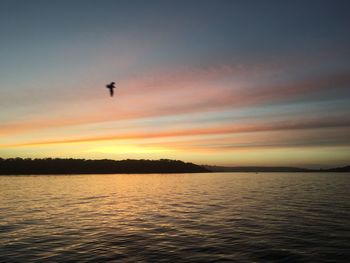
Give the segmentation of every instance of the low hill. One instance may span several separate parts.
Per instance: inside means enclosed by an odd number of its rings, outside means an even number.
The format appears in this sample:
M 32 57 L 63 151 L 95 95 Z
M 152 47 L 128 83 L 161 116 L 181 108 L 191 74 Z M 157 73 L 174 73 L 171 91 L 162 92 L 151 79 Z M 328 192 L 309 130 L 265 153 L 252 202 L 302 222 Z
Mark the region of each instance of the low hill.
M 350 166 L 346 166 L 342 167 L 334 168 L 319 170 L 322 172 L 350 172 Z
M 202 166 L 205 168 L 211 171 L 216 172 L 307 172 L 311 170 L 307 169 L 301 168 L 291 167 L 275 167 L 255 166 L 238 166 L 234 167 L 214 166 Z
M 5 175 L 17 175 L 40 174 L 103 174 L 126 173 L 196 173 L 211 172 L 207 169 L 197 165 L 176 160 L 163 159 L 159 160 L 120 160 L 120 161 L 104 159 L 104 160 L 69 159 L 54 159 L 50 158 L 40 159 L 28 159 L 16 158 L 4 159 L 0 158 L 0 174 Z
M 320 169 L 310 169 L 294 167 L 276 167 L 254 166 L 238 166 L 234 167 L 214 166 L 204 165 L 203 167 L 213 172 L 350 172 L 350 166 L 340 167 L 341 168 Z

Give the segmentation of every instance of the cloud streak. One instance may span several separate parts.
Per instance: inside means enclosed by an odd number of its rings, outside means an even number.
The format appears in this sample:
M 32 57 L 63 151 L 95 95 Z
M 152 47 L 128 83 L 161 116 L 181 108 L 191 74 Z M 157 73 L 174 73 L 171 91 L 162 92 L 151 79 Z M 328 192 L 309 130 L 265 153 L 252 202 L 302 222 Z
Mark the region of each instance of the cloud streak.
M 191 137 L 213 135 L 221 135 L 232 134 L 251 133 L 272 131 L 284 131 L 303 130 L 318 129 L 341 128 L 350 128 L 350 120 L 345 120 L 342 118 L 334 118 L 329 120 L 319 119 L 288 120 L 284 121 L 278 121 L 267 123 L 259 122 L 243 124 L 221 125 L 206 127 L 200 127 L 184 129 L 173 129 L 161 131 L 148 131 L 142 132 L 132 131 L 124 133 L 118 133 L 105 136 L 99 136 L 71 138 L 33 141 L 15 144 L 3 145 L 1 147 L 19 147 L 34 146 L 54 144 L 88 143 L 91 142 L 117 140 L 139 140 L 159 138 L 165 138 L 172 137 L 176 138 L 183 137 Z
M 52 110 L 51 116 L 45 115 L 33 116 L 26 120 L 1 123 L 1 134 L 8 134 L 38 129 L 70 126 L 103 122 L 170 116 L 193 113 L 221 111 L 231 109 L 237 109 L 255 106 L 267 106 L 278 103 L 292 103 L 306 98 L 310 101 L 332 97 L 332 93 L 348 95 L 350 83 L 350 73 L 346 72 L 288 83 L 274 84 L 264 84 L 258 85 L 259 77 L 263 72 L 257 73 L 256 68 L 251 69 L 228 66 L 220 66 L 215 68 L 197 69 L 164 74 L 160 73 L 156 76 L 150 76 L 119 84 L 116 101 L 107 101 L 101 97 L 90 101 L 80 101 L 78 106 L 68 103 L 62 105 Z M 253 76 L 253 81 L 247 79 Z

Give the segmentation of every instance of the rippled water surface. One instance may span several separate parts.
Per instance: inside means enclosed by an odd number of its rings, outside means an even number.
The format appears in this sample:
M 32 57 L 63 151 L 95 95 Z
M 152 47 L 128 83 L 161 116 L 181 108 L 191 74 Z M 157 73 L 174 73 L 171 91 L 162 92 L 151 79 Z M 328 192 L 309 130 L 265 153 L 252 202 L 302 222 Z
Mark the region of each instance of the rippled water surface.
M 105 175 L 17 176 L 0 176 L 0 262 L 52 262 L 73 261 L 96 262 L 108 261 L 119 262 L 325 262 L 350 262 L 350 174 L 252 173 L 214 173 L 206 174 Z

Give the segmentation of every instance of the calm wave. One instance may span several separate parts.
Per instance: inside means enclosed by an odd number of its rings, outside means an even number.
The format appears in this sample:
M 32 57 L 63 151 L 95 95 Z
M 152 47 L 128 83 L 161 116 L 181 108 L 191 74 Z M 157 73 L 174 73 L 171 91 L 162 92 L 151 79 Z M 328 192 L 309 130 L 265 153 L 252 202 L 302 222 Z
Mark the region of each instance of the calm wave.
M 350 174 L 322 174 L 280 173 L 241 174 L 237 173 L 214 173 L 210 174 L 95 175 L 53 176 L 0 176 L 0 262 L 55 262 L 70 261 L 99 262 L 104 261 L 137 262 L 338 262 L 350 262 Z

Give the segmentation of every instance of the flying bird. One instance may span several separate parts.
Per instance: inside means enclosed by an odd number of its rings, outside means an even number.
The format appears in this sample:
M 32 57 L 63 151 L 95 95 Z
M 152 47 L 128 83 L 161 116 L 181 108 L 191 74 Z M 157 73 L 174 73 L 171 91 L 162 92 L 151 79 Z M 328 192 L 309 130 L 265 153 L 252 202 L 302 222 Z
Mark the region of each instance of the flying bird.
M 110 84 L 106 85 L 106 88 L 108 88 L 110 92 L 110 96 L 113 97 L 114 93 L 114 89 L 117 88 L 113 85 L 115 85 L 115 82 L 111 82 Z

